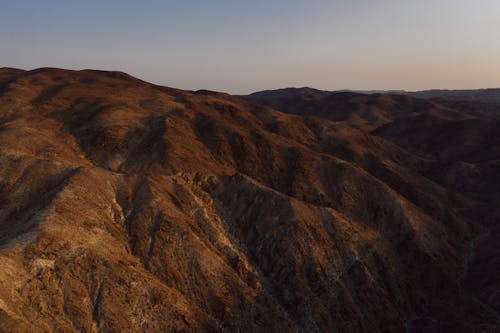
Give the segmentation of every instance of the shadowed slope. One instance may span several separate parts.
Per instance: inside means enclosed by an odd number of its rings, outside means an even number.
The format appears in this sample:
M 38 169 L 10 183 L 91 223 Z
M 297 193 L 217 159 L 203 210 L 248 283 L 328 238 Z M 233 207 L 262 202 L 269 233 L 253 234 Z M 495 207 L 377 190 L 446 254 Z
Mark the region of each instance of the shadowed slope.
M 338 92 L 322 91 L 309 88 L 289 88 L 253 93 L 242 98 L 272 107 L 286 113 L 310 116 L 316 116 L 336 121 L 341 121 L 354 127 L 365 130 L 372 130 L 382 125 L 390 122 L 404 115 L 416 113 L 429 113 L 449 119 L 462 119 L 467 117 L 445 106 L 432 102 L 403 95 L 385 94 L 364 94 L 352 92 Z

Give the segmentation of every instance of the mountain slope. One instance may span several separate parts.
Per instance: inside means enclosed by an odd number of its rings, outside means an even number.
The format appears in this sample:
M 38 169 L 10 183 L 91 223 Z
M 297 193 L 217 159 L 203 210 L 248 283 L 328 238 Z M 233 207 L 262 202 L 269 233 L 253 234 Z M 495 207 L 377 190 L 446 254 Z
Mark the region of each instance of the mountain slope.
M 417 156 L 384 139 L 352 128 L 350 122 L 340 123 L 326 119 L 287 114 L 225 94 L 206 91 L 191 92 L 156 86 L 117 72 L 41 69 L 33 71 L 2 69 L 0 73 L 0 203 L 0 331 L 234 331 L 385 332 L 444 330 L 467 331 L 498 328 L 494 311 L 476 302 L 473 288 L 466 287 L 470 246 L 481 230 L 461 209 L 475 209 L 476 202 L 424 174 L 434 162 L 426 156 Z
M 382 137 L 399 147 L 398 156 L 407 156 L 404 163 L 399 159 L 397 165 L 405 164 L 405 171 L 417 168 L 418 176 L 413 174 L 402 177 L 405 173 L 400 171 L 396 177 L 380 164 L 377 159 L 355 158 L 356 164 L 363 166 L 373 175 L 382 180 L 414 202 L 421 197 L 421 183 L 430 180 L 467 199 L 472 205 L 453 204 L 460 213 L 481 229 L 481 233 L 471 245 L 463 278 L 469 289 L 474 291 L 475 299 L 497 316 L 499 310 L 498 291 L 500 287 L 498 276 L 500 269 L 496 259 L 500 250 L 497 240 L 500 234 L 500 182 L 498 164 L 500 153 L 498 149 L 499 108 L 493 104 L 474 101 L 445 100 L 441 98 L 432 100 L 433 106 L 439 106 L 440 111 L 426 107 L 414 110 L 409 103 L 392 117 L 388 118 L 376 128 L 368 127 L 373 135 Z M 364 115 L 362 110 L 366 108 L 363 98 L 383 107 L 380 103 L 381 96 L 388 99 L 408 98 L 391 95 L 372 94 L 368 98 L 350 93 L 336 95 L 345 99 L 332 103 L 329 96 L 336 94 L 332 92 L 318 92 L 314 98 L 317 105 L 312 110 L 302 107 L 307 99 L 307 89 L 287 89 L 285 93 L 281 90 L 261 92 L 248 97 L 252 100 L 256 95 L 264 104 L 273 105 L 286 112 L 310 114 L 318 110 L 325 110 L 317 114 L 321 117 L 340 120 L 346 109 L 345 102 L 353 104 L 347 109 L 353 116 L 335 125 L 357 126 L 351 119 Z M 352 160 L 352 150 L 345 151 L 345 145 L 336 146 L 336 152 L 342 152 L 342 158 Z M 363 143 L 362 147 L 369 154 L 375 151 L 374 147 Z M 386 141 L 382 146 L 396 152 Z M 422 201 L 418 201 L 419 207 L 425 207 Z M 353 146 L 352 134 L 348 145 Z
M 387 94 L 366 94 L 351 92 L 338 92 L 322 91 L 309 88 L 288 88 L 269 91 L 258 92 L 242 97 L 248 100 L 269 106 L 283 112 L 308 116 L 316 116 L 336 121 L 341 121 L 356 128 L 369 131 L 409 113 L 428 113 L 448 119 L 463 119 L 469 117 L 439 103 L 403 95 Z

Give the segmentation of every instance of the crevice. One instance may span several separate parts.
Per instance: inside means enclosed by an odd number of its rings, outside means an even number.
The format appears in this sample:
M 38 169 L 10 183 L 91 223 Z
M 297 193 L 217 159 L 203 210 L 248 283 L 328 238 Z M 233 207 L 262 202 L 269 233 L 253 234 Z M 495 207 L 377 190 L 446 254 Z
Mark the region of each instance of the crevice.
M 99 316 L 101 301 L 102 303 L 103 292 L 104 280 L 102 280 L 99 285 L 96 295 L 95 295 L 92 307 L 92 316 L 93 320 L 95 323 L 97 328 L 99 328 L 100 324 L 100 320 Z
M 38 96 L 31 100 L 31 103 L 35 105 L 43 104 L 43 103 L 56 96 L 61 90 L 67 86 L 67 84 L 57 84 L 59 85 L 50 86 L 44 89 Z
M 150 230 L 150 239 L 148 249 L 148 256 L 147 261 L 148 271 L 149 269 L 149 262 L 153 256 L 154 246 L 155 245 L 157 232 L 159 231 L 163 215 L 161 211 L 160 211 L 158 212 L 157 212 L 153 219 L 151 223 Z

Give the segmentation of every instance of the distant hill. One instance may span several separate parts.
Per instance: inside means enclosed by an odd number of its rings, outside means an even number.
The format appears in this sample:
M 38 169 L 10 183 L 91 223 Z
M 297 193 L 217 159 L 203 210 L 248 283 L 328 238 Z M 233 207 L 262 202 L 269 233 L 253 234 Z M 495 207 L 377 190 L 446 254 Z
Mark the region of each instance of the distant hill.
M 287 113 L 305 116 L 316 116 L 336 121 L 341 121 L 358 129 L 371 130 L 390 122 L 409 113 L 430 113 L 446 119 L 466 119 L 468 115 L 457 111 L 447 106 L 434 101 L 425 100 L 406 95 L 388 94 L 367 94 L 345 91 L 325 91 L 308 88 L 288 88 L 258 92 L 242 97 L 248 100 L 268 106 Z
M 460 101 L 479 102 L 500 105 L 500 88 L 490 88 L 486 89 L 479 89 L 457 90 L 437 89 L 418 91 L 392 90 L 356 90 L 352 92 L 368 94 L 395 94 L 406 95 L 418 98 L 429 99 L 453 101 Z
M 362 94 L 405 95 L 423 99 L 428 99 L 452 101 L 460 101 L 479 102 L 491 104 L 500 104 L 500 88 L 477 89 L 461 90 L 454 90 L 438 89 L 418 91 L 392 90 L 348 90 L 350 89 L 332 91 L 315 89 L 308 87 L 304 87 L 302 88 L 286 88 L 256 92 L 245 96 L 247 97 L 258 98 L 265 98 L 281 96 L 304 95 L 311 94 L 317 96 L 325 96 L 337 93 L 357 93 Z
M 487 89 L 465 90 L 429 90 L 413 92 L 406 92 L 405 94 L 415 97 L 429 99 L 441 99 L 455 101 L 468 101 L 488 103 L 495 104 L 500 104 L 500 88 L 493 89 Z

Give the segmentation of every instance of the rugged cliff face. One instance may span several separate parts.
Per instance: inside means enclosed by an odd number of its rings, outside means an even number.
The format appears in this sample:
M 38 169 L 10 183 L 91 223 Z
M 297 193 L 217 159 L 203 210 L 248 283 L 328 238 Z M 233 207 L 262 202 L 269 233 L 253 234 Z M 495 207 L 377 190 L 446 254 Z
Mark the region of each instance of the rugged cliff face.
M 156 86 L 117 72 L 1 69 L 0 80 L 0 331 L 26 332 L 195 331 L 411 332 L 440 330 L 471 331 L 499 329 L 494 304 L 478 299 L 477 283 L 483 276 L 478 268 L 472 276 L 469 267 L 476 257 L 471 252 L 485 228 L 475 221 L 480 204 L 455 187 L 456 181 L 431 174 L 435 159 L 355 128 L 347 122 L 284 113 L 225 94 L 205 91 L 191 92 Z

